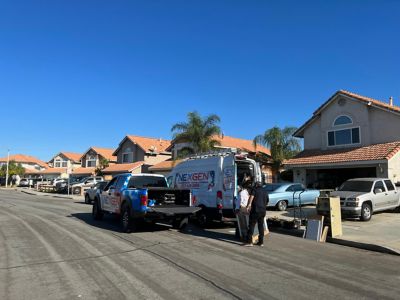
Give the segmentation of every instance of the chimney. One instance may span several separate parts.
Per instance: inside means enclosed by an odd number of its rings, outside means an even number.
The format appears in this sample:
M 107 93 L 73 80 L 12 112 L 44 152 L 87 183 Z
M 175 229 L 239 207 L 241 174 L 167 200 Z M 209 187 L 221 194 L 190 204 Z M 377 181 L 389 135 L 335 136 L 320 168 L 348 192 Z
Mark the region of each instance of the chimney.
M 389 105 L 392 106 L 393 106 L 393 99 L 392 95 L 389 99 Z

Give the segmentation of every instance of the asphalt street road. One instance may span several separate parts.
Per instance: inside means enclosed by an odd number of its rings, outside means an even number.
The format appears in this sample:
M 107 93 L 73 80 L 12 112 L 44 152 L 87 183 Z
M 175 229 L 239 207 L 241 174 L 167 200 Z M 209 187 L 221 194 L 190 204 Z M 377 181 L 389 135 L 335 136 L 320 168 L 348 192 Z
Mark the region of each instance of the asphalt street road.
M 355 299 L 359 298 L 388 299 L 398 299 L 400 290 L 400 257 L 329 244 L 320 244 L 294 237 L 270 233 L 264 248 L 256 247 L 249 248 L 243 247 L 235 240 L 230 228 L 203 230 L 191 225 L 184 234 L 164 226 L 147 227 L 136 233 L 126 234 L 120 232 L 118 221 L 109 215 L 102 221 L 91 221 L 91 206 L 73 200 L 27 195 L 19 192 L 0 190 L 0 299 L 207 299 Z

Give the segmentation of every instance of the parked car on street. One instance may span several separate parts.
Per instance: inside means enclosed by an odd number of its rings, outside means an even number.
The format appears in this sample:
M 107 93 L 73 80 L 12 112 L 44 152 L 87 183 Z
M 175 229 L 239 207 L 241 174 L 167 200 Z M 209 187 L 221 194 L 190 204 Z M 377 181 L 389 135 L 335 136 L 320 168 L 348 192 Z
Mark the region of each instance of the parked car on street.
M 135 230 L 138 223 L 145 222 L 153 223 L 158 222 L 165 222 L 170 224 L 175 228 L 180 229 L 187 224 L 189 215 L 190 216 L 202 208 L 192 206 L 192 201 L 190 189 L 175 189 L 169 188 L 166 179 L 163 175 L 151 174 L 129 174 L 116 175 L 107 185 L 98 197 L 96 197 L 93 206 L 92 215 L 95 220 L 101 220 L 105 212 L 119 215 L 123 232 L 130 232 Z
M 29 179 L 27 178 L 22 178 L 20 181 L 18 186 L 21 187 L 29 187 Z
M 67 179 L 59 177 L 58 177 L 54 179 L 53 179 L 51 183 L 54 187 L 55 185 L 56 187 L 57 183 L 62 182 L 67 180 Z
M 91 204 L 95 199 L 97 195 L 98 198 L 101 192 L 105 187 L 108 183 L 110 181 L 100 181 L 102 182 L 98 182 L 93 186 L 89 189 L 85 191 L 85 203 L 87 204 Z
M 320 196 L 320 191 L 315 189 L 306 189 L 302 184 L 296 183 L 275 183 L 273 184 L 265 184 L 264 189 L 268 192 L 269 198 L 269 202 L 267 207 L 275 208 L 281 211 L 285 211 L 289 206 L 296 206 L 303 205 L 316 204 L 316 199 Z
M 77 195 L 77 194 L 81 194 L 82 189 L 89 188 L 98 182 L 104 180 L 102 176 L 90 176 L 92 177 L 87 177 L 83 178 L 80 182 L 73 184 L 70 187 L 71 193 Z
M 336 191 L 331 193 L 331 196 L 336 196 L 340 197 L 341 211 L 343 217 L 358 217 L 363 221 L 369 221 L 371 218 L 373 213 L 394 208 L 399 207 L 400 203 L 400 194 L 391 180 L 386 178 L 356 178 L 345 181 Z

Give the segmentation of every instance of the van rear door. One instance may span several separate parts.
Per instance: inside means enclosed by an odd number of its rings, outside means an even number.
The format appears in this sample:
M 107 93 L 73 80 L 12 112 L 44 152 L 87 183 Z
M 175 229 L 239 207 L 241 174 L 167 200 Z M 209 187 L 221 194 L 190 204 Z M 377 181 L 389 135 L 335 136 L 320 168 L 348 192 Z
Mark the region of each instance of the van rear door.
M 233 201 L 236 195 L 237 172 L 236 168 L 235 159 L 234 155 L 230 155 L 223 158 L 222 165 L 222 189 L 221 193 L 222 199 L 217 199 L 217 206 L 219 201 L 220 201 L 224 209 L 233 209 Z

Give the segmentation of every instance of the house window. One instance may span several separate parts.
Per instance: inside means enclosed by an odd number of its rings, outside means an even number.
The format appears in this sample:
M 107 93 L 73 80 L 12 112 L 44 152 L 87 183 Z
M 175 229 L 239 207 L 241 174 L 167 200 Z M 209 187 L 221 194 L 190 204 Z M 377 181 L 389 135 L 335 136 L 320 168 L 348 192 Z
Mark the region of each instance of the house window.
M 343 125 L 351 124 L 353 123 L 351 118 L 347 116 L 343 115 L 342 115 L 338 117 L 337 117 L 334 122 L 334 126 L 338 126 Z
M 360 142 L 360 128 L 358 127 L 354 127 L 356 128 L 351 128 L 347 129 L 330 131 L 328 133 L 328 146 L 335 146 L 344 145 L 359 144 Z
M 133 153 L 131 149 L 131 148 L 127 147 L 129 148 L 126 148 L 124 153 L 122 153 L 122 163 L 129 163 L 133 162 Z
M 54 162 L 54 166 L 55 168 L 59 168 L 63 167 L 66 168 L 67 166 L 67 161 L 65 160 L 63 160 L 59 158 L 57 159 L 55 159 Z
M 96 156 L 94 155 L 88 155 L 86 161 L 86 167 L 96 167 Z

